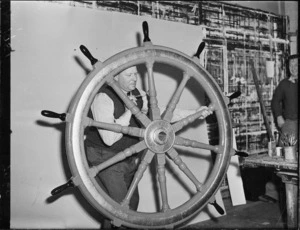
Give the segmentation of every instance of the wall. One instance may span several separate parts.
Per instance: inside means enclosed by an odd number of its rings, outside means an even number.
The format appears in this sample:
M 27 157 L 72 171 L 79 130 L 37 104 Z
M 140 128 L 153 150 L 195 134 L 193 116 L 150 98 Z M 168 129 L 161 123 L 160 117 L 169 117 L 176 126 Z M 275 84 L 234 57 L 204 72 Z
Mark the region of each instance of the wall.
M 298 25 L 298 11 L 299 5 L 298 1 L 223 1 L 223 2 L 237 5 L 254 9 L 261 10 L 272 13 L 280 15 L 286 15 L 288 16 L 290 21 L 290 25 L 288 29 L 288 33 L 289 32 L 295 33 L 298 29 L 299 32 Z M 293 35 L 290 39 L 290 53 L 293 54 L 299 53 L 298 48 L 298 44 L 297 37 Z
M 58 198 L 50 197 L 50 191 L 57 186 L 64 183 L 71 177 L 68 167 L 64 144 L 64 124 L 57 120 L 48 119 L 41 116 L 40 111 L 46 109 L 61 113 L 66 111 L 72 97 L 86 75 L 92 68 L 89 62 L 78 49 L 81 44 L 87 46 L 94 56 L 103 61 L 118 52 L 141 44 L 141 22 L 147 20 L 150 27 L 150 37 L 153 43 L 174 48 L 190 55 L 194 53 L 202 39 L 201 32 L 194 26 L 144 17 L 94 10 L 86 8 L 74 8 L 61 3 L 33 2 L 20 2 L 14 1 L 12 5 L 11 21 L 12 25 L 12 47 L 11 96 L 11 212 L 11 228 L 99 228 L 100 213 L 95 212 L 76 189 Z M 240 5 L 281 14 L 289 14 L 291 21 L 291 31 L 298 27 L 298 3 L 294 1 L 275 2 L 263 1 L 235 1 Z M 157 87 L 160 105 L 166 104 L 170 96 L 170 92 L 176 86 L 176 82 L 161 73 L 163 83 Z M 179 106 L 182 108 L 197 107 L 199 102 L 198 98 L 194 98 L 195 87 L 185 92 Z M 186 133 L 187 137 L 199 136 L 202 140 L 207 140 L 205 124 L 200 124 L 197 128 Z M 140 210 L 152 209 L 154 202 L 141 191 L 142 197 Z M 211 208 L 208 212 L 203 212 L 195 221 L 209 218 L 209 212 L 214 212 Z M 147 180 L 142 180 L 144 191 L 148 191 Z M 201 168 L 207 170 L 210 164 L 205 160 Z M 195 161 L 193 157 L 188 157 L 188 163 Z M 291 52 L 295 53 L 296 47 L 292 46 Z M 184 191 L 179 195 L 185 199 Z M 167 84 L 170 91 L 164 91 Z M 201 90 L 197 95 L 203 95 Z M 202 179 L 206 176 L 203 172 Z
M 284 15 L 284 2 L 286 1 L 222 1 L 222 2 L 239 5 L 240 6 L 247 7 L 256 10 L 262 10 L 268 12 L 274 13 L 275 14 Z
M 59 185 L 66 183 L 71 176 L 68 165 L 64 143 L 64 132 L 65 124 L 56 119 L 51 119 L 41 116 L 41 110 L 49 110 L 59 113 L 66 112 L 71 100 L 77 89 L 87 74 L 92 68 L 88 60 L 79 49 L 80 44 L 85 45 L 95 57 L 102 61 L 123 50 L 140 45 L 142 34 L 141 26 L 144 19 L 148 21 L 151 41 L 155 44 L 171 47 L 189 55 L 193 55 L 202 39 L 201 31 L 195 26 L 118 13 L 108 12 L 83 8 L 72 7 L 65 4 L 34 1 L 30 2 L 12 1 L 11 6 L 11 27 L 12 41 L 11 46 L 14 51 L 11 55 L 11 205 L 11 228 L 99 228 L 99 220 L 101 216 L 87 203 L 76 189 L 69 191 L 61 197 L 50 197 L 50 191 Z M 191 85 L 184 93 L 178 107 L 185 109 L 190 108 L 194 109 L 204 102 L 199 99 L 204 95 L 202 90 Z M 170 91 L 178 86 L 176 79 L 168 77 L 166 72 L 161 72 L 162 80 L 157 86 L 159 102 L 161 106 L 167 103 L 171 96 Z M 205 180 L 210 166 L 209 153 L 204 151 L 200 163 L 196 163 L 192 153 L 185 158 L 201 181 Z M 146 175 L 141 183 L 141 201 L 140 210 L 149 211 L 152 200 L 147 194 L 150 186 Z M 195 128 L 181 134 L 192 139 L 198 138 L 205 142 L 208 141 L 205 123 L 199 123 Z M 192 221 L 198 221 L 210 218 L 217 215 L 214 209 L 208 208 Z M 187 197 L 186 192 L 174 187 L 169 191 L 178 191 L 178 196 L 172 197 L 170 202 L 175 201 L 179 203 Z M 223 205 L 219 193 L 218 202 Z M 170 183 L 174 184 L 171 178 Z
M 299 33 L 299 29 L 298 24 L 299 19 L 298 15 L 299 3 L 298 1 L 284 1 L 285 7 L 285 15 L 288 15 L 290 20 L 290 25 L 287 32 L 294 33 L 294 35 L 290 37 L 290 53 L 293 54 L 299 54 L 299 37 L 298 35 L 296 36 L 295 32 Z

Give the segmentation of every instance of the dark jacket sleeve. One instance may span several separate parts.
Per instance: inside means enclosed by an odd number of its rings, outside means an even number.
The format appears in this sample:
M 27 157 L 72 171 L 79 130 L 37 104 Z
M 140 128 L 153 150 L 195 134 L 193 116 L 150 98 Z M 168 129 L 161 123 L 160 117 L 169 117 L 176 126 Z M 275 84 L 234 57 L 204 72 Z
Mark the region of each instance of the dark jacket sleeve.
M 282 109 L 284 96 L 283 91 L 283 82 L 281 81 L 275 90 L 271 103 L 271 106 L 273 113 L 275 119 L 283 114 L 283 107 Z

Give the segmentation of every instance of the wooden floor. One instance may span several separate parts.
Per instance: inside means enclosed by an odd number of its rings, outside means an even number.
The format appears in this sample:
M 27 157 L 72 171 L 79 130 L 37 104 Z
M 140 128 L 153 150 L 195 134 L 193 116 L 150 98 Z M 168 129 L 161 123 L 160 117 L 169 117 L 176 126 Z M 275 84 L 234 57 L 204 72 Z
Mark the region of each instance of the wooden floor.
M 244 205 L 232 206 L 230 198 L 225 198 L 227 199 L 223 199 L 227 214 L 223 216 L 218 218 L 205 221 L 188 226 L 181 229 L 225 229 L 223 228 L 230 229 L 286 229 L 284 213 L 285 210 L 281 210 L 278 203 L 268 203 L 260 201 L 249 201 Z

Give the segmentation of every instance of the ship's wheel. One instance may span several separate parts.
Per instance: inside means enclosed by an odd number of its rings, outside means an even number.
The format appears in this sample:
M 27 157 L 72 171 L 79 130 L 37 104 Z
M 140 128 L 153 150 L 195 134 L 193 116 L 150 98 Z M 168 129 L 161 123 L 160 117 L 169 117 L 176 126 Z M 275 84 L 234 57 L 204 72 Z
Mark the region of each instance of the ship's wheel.
M 199 63 L 198 57 L 204 47 L 202 42 L 195 56 L 190 57 L 176 50 L 162 46 L 153 45 L 148 36 L 148 24 L 143 22 L 144 41 L 143 46 L 129 49 L 115 55 L 105 61 L 101 62 L 94 58 L 85 47 L 81 45 L 81 50 L 90 60 L 94 68 L 81 85 L 72 101 L 66 114 L 58 114 L 45 110 L 41 112 L 44 116 L 60 118 L 66 122 L 66 146 L 69 165 L 73 176 L 68 183 L 54 190 L 53 195 L 66 187 L 77 186 L 88 201 L 101 213 L 112 220 L 113 224 L 118 226 L 123 225 L 127 227 L 153 229 L 172 228 L 187 220 L 198 212 L 209 203 L 219 207 L 214 201 L 214 197 L 226 173 L 232 153 L 232 131 L 230 117 L 227 107 L 227 102 L 213 78 Z M 197 119 L 201 119 L 201 110 L 175 123 L 171 123 L 172 116 L 183 91 L 188 81 L 192 78 L 202 86 L 210 102 L 209 107 L 213 112 L 218 122 L 219 136 L 219 145 L 211 145 L 179 136 L 178 131 L 191 124 Z M 84 144 L 84 130 L 90 126 L 139 137 L 140 142 L 126 149 L 103 163 L 96 166 L 89 166 L 86 156 Z M 91 119 L 86 115 L 97 92 L 105 84 L 111 86 L 142 125 L 142 128 L 130 127 L 125 127 L 115 124 L 102 123 Z M 115 202 L 103 191 L 94 177 L 102 170 L 142 150 L 144 153 L 125 199 L 120 203 Z M 115 75 L 128 68 L 137 65 L 145 65 L 148 73 L 149 101 L 149 117 L 142 113 L 139 109 L 123 92 L 116 83 L 114 79 Z M 129 201 L 134 191 L 151 161 L 155 158 L 161 203 L 161 208 L 158 212 L 146 213 L 129 209 Z M 169 204 L 168 195 L 171 191 L 167 191 L 165 169 L 166 157 L 170 158 L 195 186 L 195 193 L 190 199 L 181 205 L 172 209 Z M 158 107 L 158 100 L 155 86 L 157 81 L 152 67 L 157 63 L 162 63 L 176 67 L 182 71 L 182 79 L 165 111 L 162 116 Z M 184 146 L 212 151 L 217 155 L 208 177 L 204 182 L 200 182 L 185 163 L 177 150 L 175 146 Z

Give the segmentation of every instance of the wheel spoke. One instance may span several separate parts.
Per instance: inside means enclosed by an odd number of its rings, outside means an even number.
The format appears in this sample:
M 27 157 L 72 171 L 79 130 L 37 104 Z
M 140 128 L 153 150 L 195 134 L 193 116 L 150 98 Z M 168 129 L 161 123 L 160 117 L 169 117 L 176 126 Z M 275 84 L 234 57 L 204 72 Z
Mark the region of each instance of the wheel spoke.
M 133 136 L 140 137 L 144 137 L 144 133 L 145 129 L 133 127 L 123 126 L 118 124 L 114 124 L 103 122 L 99 122 L 94 120 L 90 118 L 86 118 L 86 120 L 87 126 L 91 126 L 118 133 L 121 133 Z
M 125 159 L 126 158 L 147 148 L 146 143 L 143 141 L 140 142 L 118 153 L 117 154 L 106 161 L 96 166 L 91 167 L 89 170 L 89 175 L 94 177 L 95 176 L 102 170 L 108 167 Z
M 161 119 L 160 112 L 160 110 L 158 106 L 157 96 L 154 79 L 153 70 L 153 61 L 148 61 L 146 64 L 147 69 L 148 73 L 149 92 L 149 94 L 150 114 L 152 118 L 152 120 L 156 120 Z
M 166 109 L 166 111 L 163 117 L 163 119 L 167 121 L 171 121 L 172 117 L 173 117 L 173 113 L 175 109 L 177 104 L 179 101 L 181 95 L 183 91 L 185 86 L 190 78 L 190 76 L 186 73 L 185 72 L 182 80 L 173 97 L 172 98 L 171 102 L 168 105 Z
M 203 110 L 200 110 L 195 113 L 188 116 L 180 120 L 174 124 L 171 126 L 173 126 L 173 130 L 176 132 L 180 130 L 187 125 L 193 122 L 197 119 L 200 118 L 198 119 L 203 119 Z M 213 111 L 214 111 L 214 109 L 213 105 L 211 105 L 207 108 L 209 109 Z
M 150 150 L 148 150 L 142 160 L 137 170 L 129 188 L 125 198 L 124 199 L 121 204 L 121 205 L 126 207 L 129 208 L 129 203 L 132 196 L 136 188 L 144 173 L 148 166 L 151 162 L 155 153 Z
M 167 191 L 166 181 L 165 170 L 165 165 L 166 161 L 165 158 L 165 154 L 157 154 L 157 167 L 158 179 L 160 186 L 162 202 L 162 212 L 165 212 L 170 209 L 168 202 Z
M 134 115 L 135 115 L 138 120 L 146 127 L 150 124 L 151 121 L 150 120 L 146 115 L 142 113 L 135 103 L 131 101 L 118 85 L 116 81 L 113 79 L 111 79 L 106 82 L 114 89 L 114 90 L 123 101 L 127 107 L 132 113 Z
M 197 191 L 201 191 L 202 187 L 202 183 L 200 183 L 193 173 L 192 173 L 186 165 L 182 160 L 175 149 L 173 148 L 171 148 L 168 152 L 168 154 L 175 163 L 179 168 L 180 170 L 184 172 L 187 177 L 195 184 Z
M 215 146 L 200 142 L 194 140 L 190 140 L 190 139 L 177 136 L 175 138 L 175 145 L 186 146 L 186 147 L 199 148 L 214 151 L 216 153 L 220 154 L 221 152 L 221 147 L 219 146 Z

